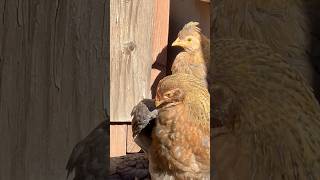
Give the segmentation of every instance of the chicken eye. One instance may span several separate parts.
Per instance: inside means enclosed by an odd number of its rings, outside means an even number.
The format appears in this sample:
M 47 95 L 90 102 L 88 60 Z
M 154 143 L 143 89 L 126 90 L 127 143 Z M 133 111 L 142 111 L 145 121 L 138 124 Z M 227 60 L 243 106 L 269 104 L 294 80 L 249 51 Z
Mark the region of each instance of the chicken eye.
M 168 98 L 171 98 L 173 94 L 170 92 L 166 93 L 165 92 L 164 97 Z
M 187 38 L 187 41 L 190 41 L 188 42 L 192 41 L 192 38 Z

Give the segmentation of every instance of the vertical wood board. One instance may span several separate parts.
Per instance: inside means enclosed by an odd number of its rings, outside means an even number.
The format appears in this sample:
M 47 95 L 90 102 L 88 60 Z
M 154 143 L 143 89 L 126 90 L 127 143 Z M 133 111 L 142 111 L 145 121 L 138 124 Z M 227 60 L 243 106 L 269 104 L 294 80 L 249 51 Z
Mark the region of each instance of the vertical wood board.
M 149 89 L 152 53 L 153 25 L 153 13 L 154 1 L 144 0 L 110 0 L 110 57 L 110 105 L 111 107 L 110 112 L 111 122 L 126 122 L 131 121 L 130 113 L 134 105 L 138 103 L 141 99 L 150 97 L 150 91 Z
M 74 0 L 55 0 L 51 1 L 31 0 L 0 0 L 0 17 L 1 21 L 0 30 L 0 134 L 2 138 L 0 142 L 0 180 L 50 180 L 65 179 L 66 175 L 65 167 L 72 149 L 78 141 L 85 137 L 98 124 L 103 121 L 105 109 L 103 102 L 103 96 L 107 88 L 108 54 L 108 18 L 108 1 Z
M 112 157 L 121 156 L 126 154 L 126 148 L 127 140 L 126 142 L 127 136 L 127 125 L 125 124 L 121 125 L 110 125 L 110 157 Z
M 142 149 L 134 142 L 133 138 L 132 127 L 131 125 L 128 125 L 127 132 L 127 142 L 126 149 L 127 153 L 135 153 L 140 151 Z
M 167 47 L 168 43 L 169 23 L 169 15 L 170 1 L 168 0 L 155 0 L 154 20 L 153 39 L 153 43 L 152 60 L 153 68 L 151 71 L 151 76 L 150 87 L 152 92 L 153 98 L 155 95 L 155 93 L 157 85 L 160 79 L 161 79 L 166 75 L 167 63 Z

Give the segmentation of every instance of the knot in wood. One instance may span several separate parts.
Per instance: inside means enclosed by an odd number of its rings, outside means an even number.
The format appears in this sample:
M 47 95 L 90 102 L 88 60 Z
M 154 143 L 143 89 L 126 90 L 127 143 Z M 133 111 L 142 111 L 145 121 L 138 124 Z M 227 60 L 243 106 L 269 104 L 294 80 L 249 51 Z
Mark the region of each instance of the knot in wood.
M 133 50 L 134 52 L 135 47 L 136 49 L 136 44 L 133 42 L 131 41 L 126 43 L 125 42 L 123 50 L 125 54 L 130 54 Z

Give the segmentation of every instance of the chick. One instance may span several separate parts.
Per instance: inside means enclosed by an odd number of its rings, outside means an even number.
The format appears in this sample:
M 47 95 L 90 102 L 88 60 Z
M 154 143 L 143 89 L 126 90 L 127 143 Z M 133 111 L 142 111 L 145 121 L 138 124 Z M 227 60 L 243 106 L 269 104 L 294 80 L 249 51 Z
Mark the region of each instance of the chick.
M 156 103 L 158 111 L 158 116 L 152 134 L 152 141 L 149 156 L 149 169 L 152 179 L 209 179 L 210 175 L 210 133 L 209 108 L 210 110 L 209 94 L 204 84 L 192 75 L 179 73 L 174 75 L 168 76 L 161 80 L 157 88 Z
M 177 38 L 172 44 L 172 46 L 177 46 L 182 47 L 185 51 L 179 53 L 176 57 L 171 68 L 172 74 L 183 73 L 192 74 L 201 80 L 205 80 L 207 73 L 207 66 L 209 62 L 210 56 L 210 41 L 206 36 L 201 33 L 201 29 L 198 27 L 199 23 L 197 22 L 188 22 L 178 34 Z
M 172 46 L 179 46 L 185 49 L 183 52 L 179 53 L 175 59 L 171 69 L 173 74 L 181 73 L 193 75 L 201 81 L 206 87 L 207 81 L 206 79 L 207 75 L 207 65 L 209 60 L 210 54 L 210 40 L 201 33 L 201 29 L 198 27 L 199 23 L 197 22 L 188 22 L 179 33 L 177 39 L 173 42 Z M 134 140 L 144 151 L 144 152 L 148 152 L 148 149 L 151 142 L 151 132 L 153 127 L 154 119 L 157 113 L 154 106 L 154 101 L 150 99 L 145 99 L 138 103 L 133 109 L 131 115 L 133 116 L 132 123 L 132 128 Z
M 320 179 L 320 107 L 310 87 L 303 77 L 279 54 L 271 48 L 256 41 L 244 40 L 226 40 L 218 39 L 213 45 L 214 58 L 209 68 L 208 78 L 212 104 L 211 109 L 213 135 L 212 139 L 215 179 L 232 180 L 236 178 L 240 180 L 254 179 L 265 180 L 269 179 L 278 180 L 300 180 L 304 179 L 313 180 Z

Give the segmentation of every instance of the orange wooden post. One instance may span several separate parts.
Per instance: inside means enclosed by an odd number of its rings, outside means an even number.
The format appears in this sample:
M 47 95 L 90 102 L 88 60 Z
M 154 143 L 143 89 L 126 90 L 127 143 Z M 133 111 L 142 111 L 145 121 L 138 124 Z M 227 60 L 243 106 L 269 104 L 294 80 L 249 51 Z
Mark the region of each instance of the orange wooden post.
M 110 156 L 112 157 L 125 155 L 126 153 L 126 141 L 127 125 L 125 124 L 121 125 L 111 125 L 110 128 Z
M 159 80 L 163 78 L 166 74 L 167 58 L 168 32 L 169 34 L 169 20 L 170 4 L 170 0 L 155 0 L 154 19 L 153 43 L 153 49 L 152 53 L 153 67 L 151 71 L 151 83 L 150 87 L 154 94 L 157 85 Z
M 134 141 L 132 135 L 133 135 L 132 130 L 132 126 L 130 125 L 128 125 L 127 132 L 127 137 L 126 152 L 129 153 L 135 153 L 140 151 L 141 149 Z

